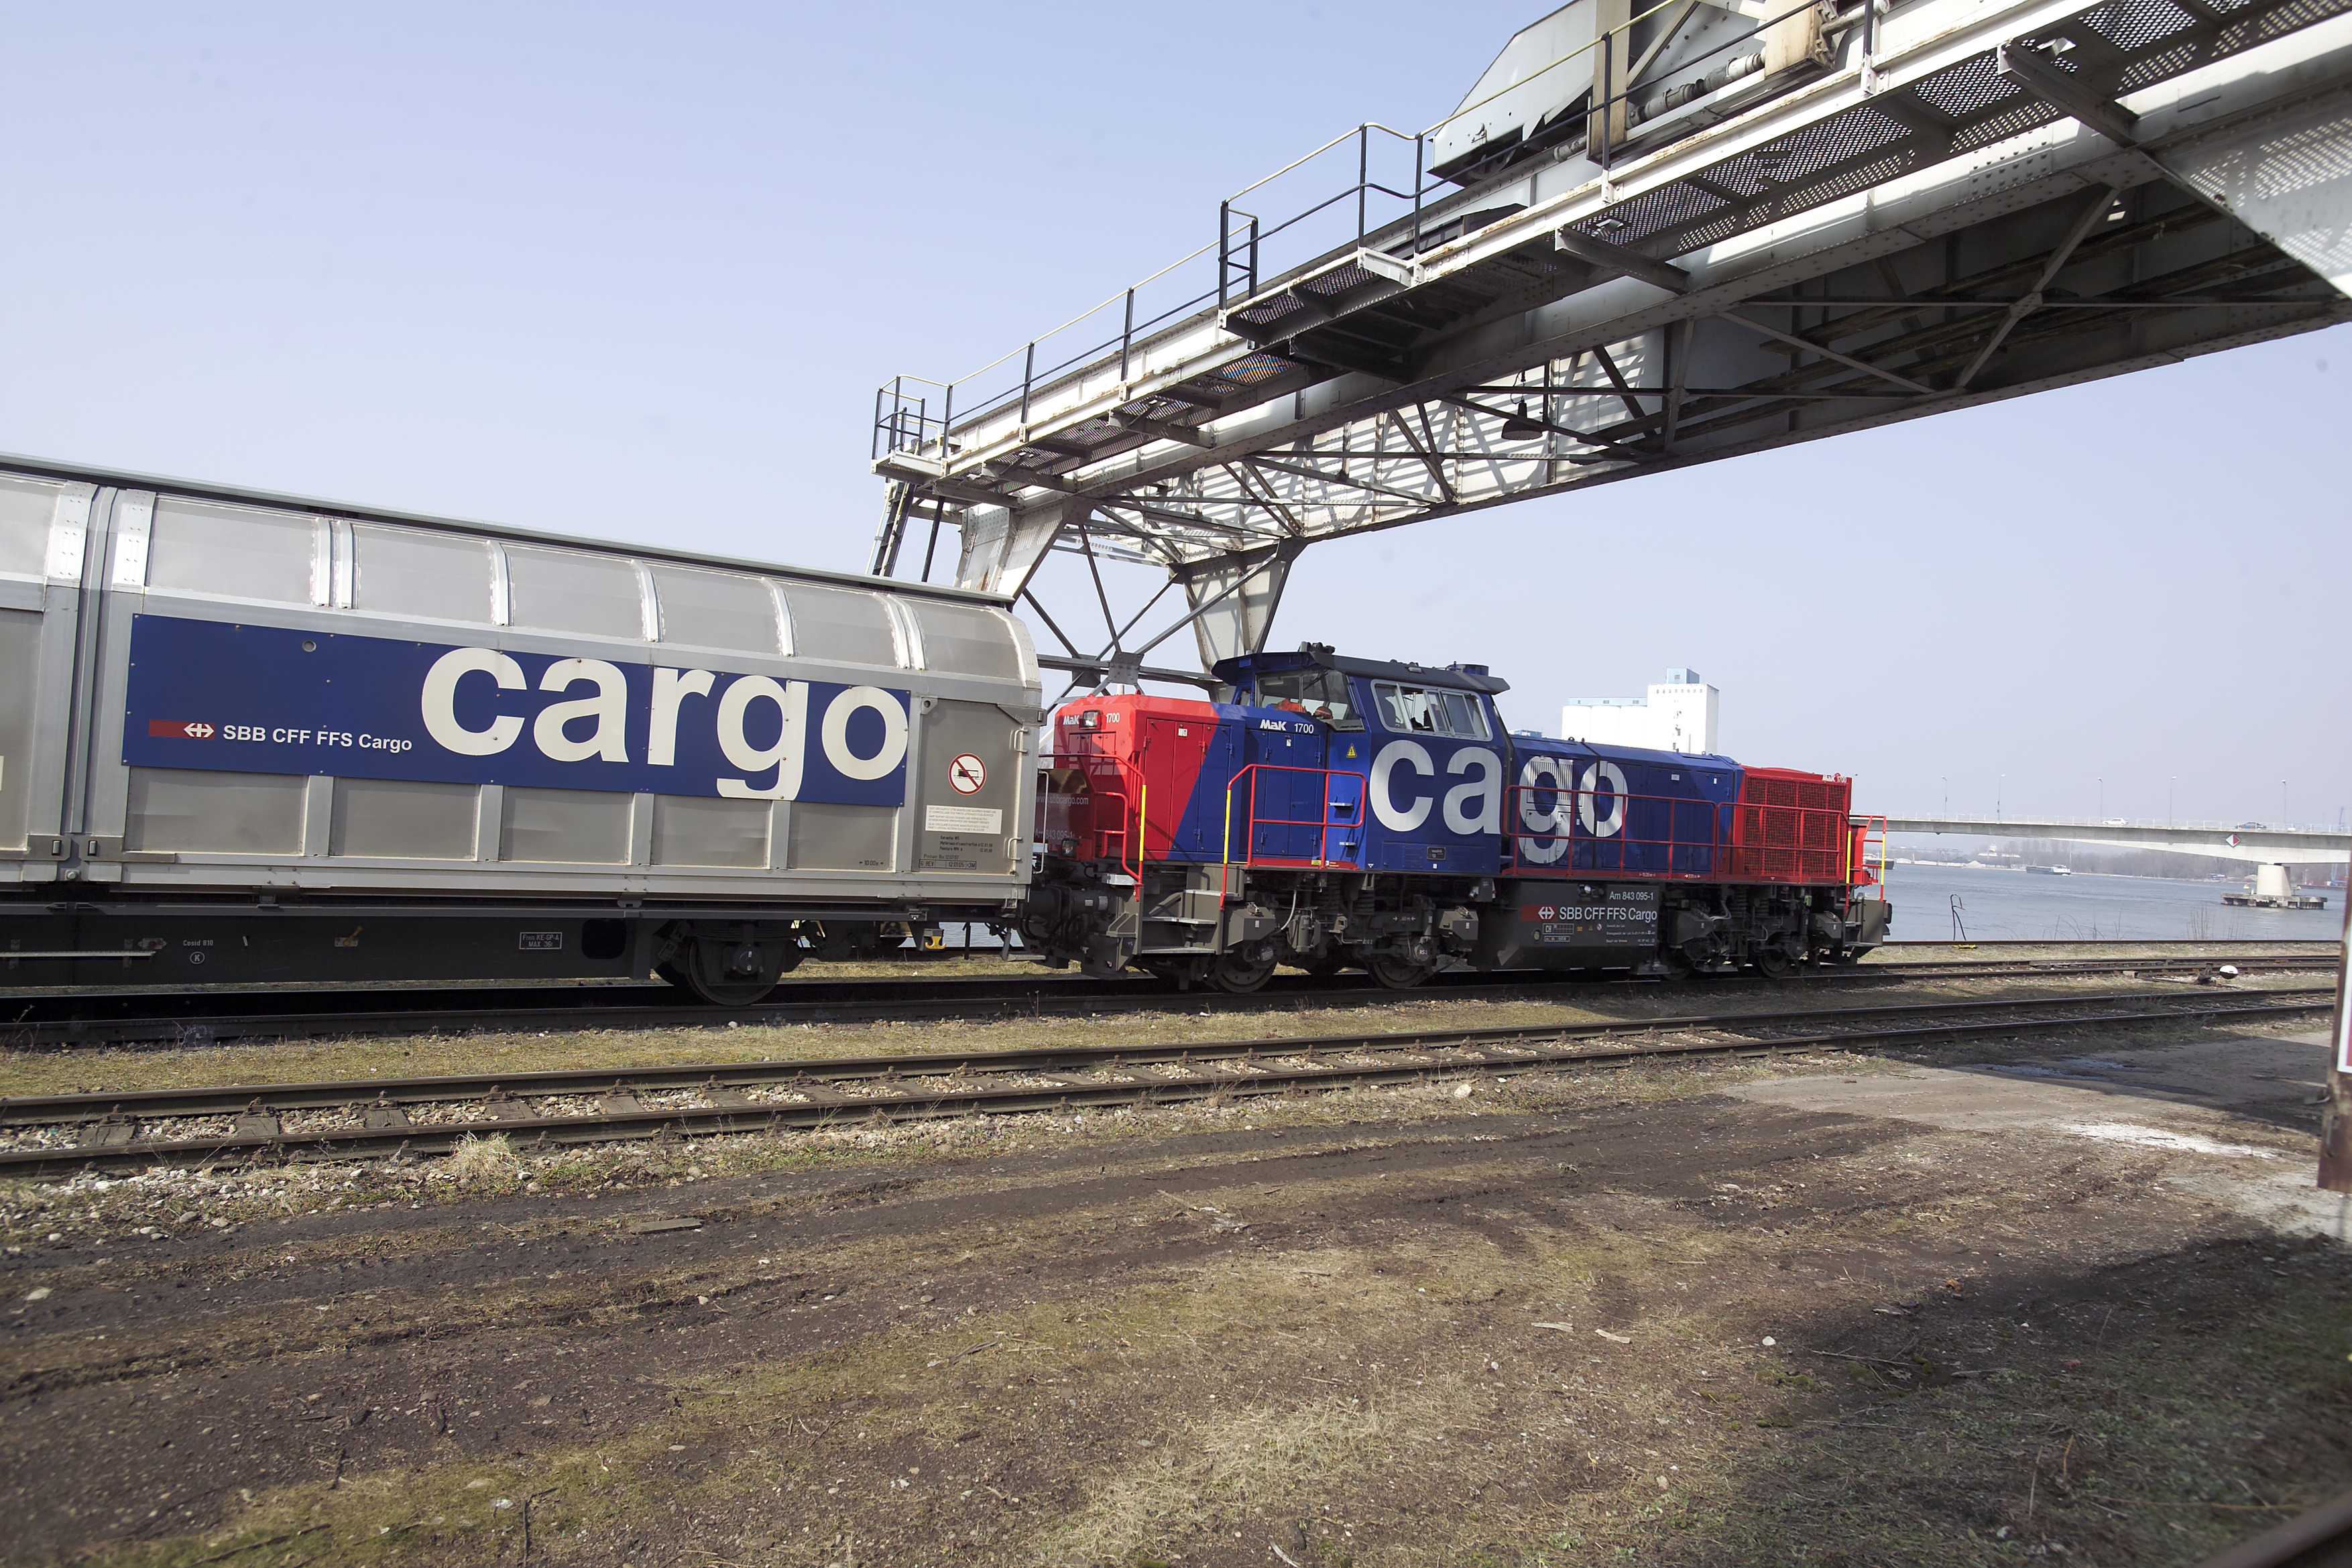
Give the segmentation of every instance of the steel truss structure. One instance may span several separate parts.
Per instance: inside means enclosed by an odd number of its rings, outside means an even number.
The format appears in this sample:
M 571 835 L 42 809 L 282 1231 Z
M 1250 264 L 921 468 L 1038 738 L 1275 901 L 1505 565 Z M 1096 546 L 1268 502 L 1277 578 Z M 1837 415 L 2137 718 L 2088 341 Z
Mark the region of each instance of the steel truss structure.
M 1040 376 L 1036 341 L 993 396 L 916 400 L 903 377 L 877 401 L 877 471 L 889 485 L 872 569 L 895 574 L 919 545 L 926 579 L 950 528 L 958 586 L 1024 595 L 1049 549 L 1084 557 L 1108 635 L 1098 645 L 1066 632 L 1097 607 L 1027 601 L 1062 648 L 1044 659 L 1087 685 L 1204 678 L 1155 653 L 1189 628 L 1202 664 L 1262 645 L 1293 561 L 1309 545 L 2129 371 L 2352 318 L 2352 0 L 2119 0 L 1979 5 L 1962 0 L 1880 1 L 1849 41 L 1846 60 L 1705 130 L 1644 138 L 1602 105 L 1591 116 L 1599 160 L 1534 159 L 1432 200 L 1418 139 L 1410 193 L 1372 175 L 1373 126 L 1333 144 L 1357 177 L 1317 210 L 1354 201 L 1359 237 L 1261 280 L 1267 231 L 1229 201 L 1213 257 L 1214 289 L 1138 329 L 1133 289 L 1117 337 Z M 1122 623 L 1102 587 L 1102 560 L 1146 561 L 1167 575 L 1160 600 Z M 1371 226 L 1366 202 L 1409 198 L 1411 214 Z M 1172 590 L 1184 602 L 1173 623 L 1137 630 Z

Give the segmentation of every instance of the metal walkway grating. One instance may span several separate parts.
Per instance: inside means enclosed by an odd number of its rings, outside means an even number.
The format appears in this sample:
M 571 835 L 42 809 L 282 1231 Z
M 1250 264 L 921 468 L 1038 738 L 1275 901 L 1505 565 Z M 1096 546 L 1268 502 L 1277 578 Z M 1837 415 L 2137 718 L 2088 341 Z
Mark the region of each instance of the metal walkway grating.
M 1985 50 L 1757 148 L 1743 151 L 1685 177 L 1595 213 L 1574 226 L 1585 234 L 1662 257 L 1697 249 L 1942 161 L 1968 153 L 2067 117 L 2000 75 L 1994 50 Z M 2068 46 L 2053 63 L 2109 98 L 2146 88 L 2352 10 L 2352 0 L 2243 0 L 2229 10 L 2197 0 L 2202 17 L 2171 0 L 2112 0 L 2021 40 L 2032 47 Z

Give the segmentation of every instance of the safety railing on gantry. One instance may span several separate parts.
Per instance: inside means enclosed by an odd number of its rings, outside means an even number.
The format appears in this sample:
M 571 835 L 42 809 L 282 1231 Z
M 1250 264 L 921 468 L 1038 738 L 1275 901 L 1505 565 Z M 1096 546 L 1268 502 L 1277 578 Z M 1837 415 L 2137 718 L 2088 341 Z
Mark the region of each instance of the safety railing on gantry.
M 1460 237 L 1473 193 L 1459 168 L 1440 178 L 1430 172 L 1430 142 L 1446 126 L 1528 83 L 1591 57 L 1595 82 L 1610 89 L 1570 104 L 1553 122 L 1583 128 L 1547 145 L 1555 154 L 1587 150 L 1604 175 L 1640 137 L 1641 122 L 1659 111 L 1643 94 L 1642 74 L 1681 27 L 1697 0 L 1662 0 L 1526 78 L 1455 110 L 1419 133 L 1366 121 L 1220 202 L 1216 239 L 965 376 L 946 382 L 900 375 L 877 390 L 872 456 L 904 453 L 943 460 L 953 454 L 950 434 L 1013 408 L 1025 425 L 1036 392 L 1072 373 L 1116 361 L 1122 383 L 1155 336 L 1253 298 L 1265 286 L 1363 247 L 1407 263 L 1424 250 Z M 1675 59 L 1677 77 L 1720 56 L 1727 68 L 1750 57 L 1732 52 L 1821 7 L 1819 0 L 1773 0 L 1766 16 L 1699 53 Z M 1825 32 L 1860 26 L 1864 65 L 1875 57 L 1884 0 L 1857 0 L 1823 24 Z M 1675 9 L 1681 11 L 1639 56 L 1632 43 L 1635 28 Z M 1353 176 L 1329 184 L 1334 162 L 1349 162 Z M 1269 219 L 1260 207 L 1287 214 Z

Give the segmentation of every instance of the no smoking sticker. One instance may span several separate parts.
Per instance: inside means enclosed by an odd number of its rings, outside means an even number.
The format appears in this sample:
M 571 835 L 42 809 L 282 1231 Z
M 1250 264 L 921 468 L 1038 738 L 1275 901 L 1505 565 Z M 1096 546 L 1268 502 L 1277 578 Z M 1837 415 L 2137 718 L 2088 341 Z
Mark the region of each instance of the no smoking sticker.
M 950 765 L 949 777 L 950 783 L 957 791 L 967 795 L 980 792 L 986 783 L 986 768 L 982 759 L 975 755 L 967 753 L 957 756 Z

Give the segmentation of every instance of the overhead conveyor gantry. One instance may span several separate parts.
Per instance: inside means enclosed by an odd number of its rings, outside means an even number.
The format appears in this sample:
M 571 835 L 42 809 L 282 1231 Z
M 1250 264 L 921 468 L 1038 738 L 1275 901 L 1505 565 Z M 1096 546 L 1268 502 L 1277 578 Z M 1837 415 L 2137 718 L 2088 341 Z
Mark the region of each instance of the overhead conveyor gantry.
M 1262 645 L 1292 563 L 1307 545 L 2121 373 L 2352 318 L 2352 0 L 2134 0 L 1829 5 L 1674 0 L 1636 16 L 1580 0 L 1525 34 L 1496 69 L 1448 122 L 1416 137 L 1366 125 L 1223 204 L 1217 240 L 1154 278 L 952 386 L 898 379 L 877 398 L 876 466 L 889 488 L 873 569 L 930 572 L 950 529 L 959 587 L 1024 593 L 1049 549 L 1076 552 L 1097 571 L 1087 603 L 1032 604 L 1063 647 L 1045 659 L 1088 684 L 1200 679 L 1159 651 L 1189 628 L 1202 665 Z M 1099 583 L 1103 559 L 1151 562 L 1186 601 L 1171 624 L 1120 623 Z M 1516 99 L 1549 92 L 1566 105 L 1482 141 Z M 1252 212 L 1305 183 L 1308 192 L 1278 224 Z M 1099 601 L 1104 639 L 1075 634 Z

